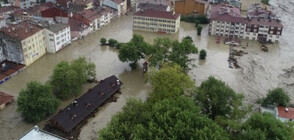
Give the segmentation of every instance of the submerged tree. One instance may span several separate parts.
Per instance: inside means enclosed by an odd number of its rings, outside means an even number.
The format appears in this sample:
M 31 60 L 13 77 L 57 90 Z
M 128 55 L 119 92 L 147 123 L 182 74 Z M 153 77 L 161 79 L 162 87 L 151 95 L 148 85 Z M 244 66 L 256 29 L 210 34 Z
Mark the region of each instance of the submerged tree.
M 200 51 L 199 58 L 203 60 L 206 59 L 207 54 L 206 50 L 202 49 Z
M 53 95 L 51 85 L 47 84 L 44 85 L 35 81 L 34 81 L 27 84 L 27 88 L 23 90 L 19 93 L 19 97 L 17 99 L 17 110 L 22 113 L 22 114 L 27 121 L 35 123 L 40 121 L 49 115 L 53 114 L 56 110 L 58 106 L 59 102 L 58 101 Z
M 289 97 L 288 93 L 287 93 L 281 88 L 275 88 L 277 89 L 270 90 L 264 99 L 262 99 L 262 105 L 264 106 L 271 105 L 286 106 L 288 105 L 290 101 L 290 97 Z
M 104 45 L 105 45 L 107 41 L 106 38 L 101 38 L 100 41 L 101 44 Z
M 199 25 L 197 27 L 197 35 L 200 36 L 202 31 L 202 27 L 203 26 Z

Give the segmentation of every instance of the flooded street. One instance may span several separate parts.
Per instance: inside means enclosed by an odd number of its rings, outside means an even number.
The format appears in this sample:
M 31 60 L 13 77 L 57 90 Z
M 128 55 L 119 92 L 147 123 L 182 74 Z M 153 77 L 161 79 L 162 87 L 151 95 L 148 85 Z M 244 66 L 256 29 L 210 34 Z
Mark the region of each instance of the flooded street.
M 284 26 L 283 35 L 281 36 L 279 44 L 268 45 L 270 52 L 261 52 L 259 44 L 255 41 L 242 40 L 242 45 L 249 43 L 248 48 L 243 50 L 248 53 L 238 59 L 241 69 L 230 69 L 228 64 L 229 46 L 222 44 L 224 43 L 216 44 L 216 37 L 207 35 L 208 26 L 203 26 L 202 36 L 197 36 L 195 28 L 193 24 L 185 23 L 181 23 L 180 31 L 174 35 L 167 35 L 145 32 L 132 31 L 132 26 L 131 15 L 121 17 L 112 22 L 100 30 L 89 35 L 82 40 L 75 41 L 72 44 L 56 54 L 48 54 L 11 79 L 0 87 L 0 91 L 6 92 L 12 94 L 17 97 L 20 90 L 24 88 L 28 82 L 35 80 L 40 82 L 44 82 L 48 80 L 56 64 L 63 60 L 68 61 L 83 56 L 96 64 L 97 78 L 99 80 L 115 74 L 125 84 L 122 88 L 122 94 L 117 94 L 118 98 L 117 102 L 107 104 L 100 109 L 95 118 L 91 118 L 88 122 L 82 129 L 80 136 L 81 140 L 97 138 L 97 131 L 105 126 L 110 120 L 112 115 L 120 111 L 126 102 L 127 98 L 133 97 L 137 98 L 146 99 L 151 89 L 144 81 L 144 76 L 140 70 L 131 71 L 127 63 L 120 62 L 117 55 L 118 51 L 115 49 L 99 45 L 101 37 L 116 39 L 121 42 L 126 42 L 130 40 L 133 34 L 139 34 L 143 35 L 146 41 L 152 43 L 155 38 L 160 37 L 168 37 L 172 39 L 181 39 L 188 35 L 192 37 L 199 50 L 203 48 L 207 50 L 207 59 L 204 61 L 195 61 L 196 67 L 192 69 L 189 75 L 195 80 L 197 85 L 212 75 L 224 81 L 238 92 L 243 93 L 247 103 L 254 103 L 256 99 L 264 96 L 268 90 L 280 86 L 289 92 L 293 104 L 294 98 L 294 23 L 293 17 L 294 15 L 294 3 L 289 0 L 271 0 L 271 4 L 275 5 L 273 12 L 277 14 L 281 19 Z M 22 134 L 28 131 L 35 124 L 28 124 L 24 122 L 19 113 L 16 112 L 16 102 L 0 112 L 0 139 L 7 140 L 19 138 Z M 89 88 L 94 84 L 85 84 L 83 93 Z M 61 103 L 60 108 L 65 107 L 71 100 Z M 288 11 L 283 10 L 277 6 L 279 5 L 288 7 Z M 38 125 L 42 126 L 46 123 L 44 121 Z M 199 58 L 196 54 L 195 58 Z

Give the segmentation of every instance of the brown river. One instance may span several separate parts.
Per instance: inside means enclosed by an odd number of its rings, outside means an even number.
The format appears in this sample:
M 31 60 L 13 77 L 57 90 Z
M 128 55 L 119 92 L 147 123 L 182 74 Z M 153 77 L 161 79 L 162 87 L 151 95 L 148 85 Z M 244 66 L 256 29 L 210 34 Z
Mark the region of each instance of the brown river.
M 82 129 L 79 139 L 84 140 L 97 138 L 97 131 L 106 126 L 114 114 L 121 110 L 129 97 L 145 99 L 151 90 L 150 86 L 144 82 L 144 78 L 141 67 L 137 70 L 132 71 L 127 63 L 120 62 L 117 55 L 118 51 L 115 49 L 99 45 L 101 37 L 116 39 L 121 42 L 126 42 L 130 40 L 133 34 L 139 34 L 143 35 L 146 41 L 152 43 L 155 38 L 160 37 L 168 37 L 172 39 L 181 39 L 188 35 L 192 37 L 198 49 L 206 49 L 208 53 L 208 58 L 204 61 L 198 61 L 198 55 L 190 56 L 196 58 L 193 64 L 197 65 L 188 73 L 197 85 L 212 75 L 224 81 L 236 91 L 244 94 L 246 103 L 250 104 L 255 103 L 256 99 L 264 96 L 268 90 L 278 87 L 284 88 L 290 95 L 292 99 L 292 104 L 294 101 L 294 12 L 294 3 L 289 0 L 271 0 L 272 9 L 281 19 L 284 26 L 283 34 L 280 39 L 280 43 L 269 45 L 269 52 L 261 52 L 259 44 L 255 41 L 251 41 L 241 40 L 244 46 L 248 41 L 249 47 L 242 50 L 249 53 L 237 58 L 241 69 L 230 69 L 228 64 L 229 46 L 222 43 L 216 45 L 216 38 L 207 34 L 208 27 L 204 26 L 201 37 L 196 35 L 196 31 L 193 24 L 185 23 L 181 23 L 180 31 L 174 35 L 165 35 L 154 33 L 132 31 L 132 26 L 131 15 L 122 16 L 100 30 L 89 35 L 82 40 L 74 41 L 72 44 L 56 54 L 48 54 L 11 79 L 0 87 L 0 91 L 6 92 L 12 94 L 17 97 L 20 90 L 24 88 L 28 82 L 35 80 L 35 81 L 44 82 L 48 80 L 56 64 L 61 61 L 69 61 L 81 56 L 85 57 L 96 64 L 97 80 L 102 79 L 112 75 L 118 76 L 124 83 L 122 90 L 122 94 L 118 95 L 118 102 L 109 103 L 103 106 L 93 119 L 92 117 Z M 0 112 L 0 140 L 11 140 L 16 139 L 33 127 L 34 124 L 29 124 L 24 122 L 20 114 L 16 112 L 16 103 L 13 103 Z M 71 100 L 63 102 L 58 108 L 64 108 Z M 89 88 L 94 84 L 85 84 L 83 93 Z M 38 124 L 41 128 L 46 122 L 46 120 Z

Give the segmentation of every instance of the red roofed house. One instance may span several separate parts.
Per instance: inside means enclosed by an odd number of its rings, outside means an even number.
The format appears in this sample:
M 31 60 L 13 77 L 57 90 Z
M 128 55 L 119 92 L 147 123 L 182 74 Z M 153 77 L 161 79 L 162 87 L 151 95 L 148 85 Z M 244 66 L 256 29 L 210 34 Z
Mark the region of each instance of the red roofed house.
M 180 14 L 178 14 L 171 12 L 163 11 L 147 10 L 143 10 L 145 11 L 140 11 L 136 12 L 133 16 L 133 29 L 135 30 L 139 30 L 155 32 L 166 33 L 175 33 L 179 30 L 180 24 Z
M 90 22 L 86 19 L 80 20 L 75 19 L 77 18 L 71 17 L 69 18 L 69 22 L 71 33 L 70 31 L 72 40 L 80 39 L 81 38 L 87 35 L 92 31 L 90 26 L 87 24 L 85 24 Z M 76 17 L 80 16 L 78 15 L 74 16 Z
M 47 9 L 41 12 L 41 15 L 42 17 L 47 19 L 50 20 L 57 22 L 57 23 L 68 24 L 69 19 L 69 15 L 65 12 L 58 8 L 54 7 Z
M 0 110 L 3 110 L 6 106 L 8 104 L 12 102 L 13 102 L 14 98 L 13 100 L 14 96 L 1 92 L 0 93 Z
M 283 122 L 292 121 L 294 121 L 294 108 L 287 107 L 277 106 L 268 106 L 266 107 L 261 107 L 261 112 L 264 113 L 269 113 L 273 114 L 276 118 Z

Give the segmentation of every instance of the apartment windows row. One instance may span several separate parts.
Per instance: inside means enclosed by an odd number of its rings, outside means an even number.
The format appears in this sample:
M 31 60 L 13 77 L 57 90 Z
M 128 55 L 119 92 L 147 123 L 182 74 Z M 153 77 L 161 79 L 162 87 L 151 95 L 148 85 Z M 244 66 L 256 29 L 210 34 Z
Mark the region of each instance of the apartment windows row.
M 156 29 L 156 28 L 143 26 L 138 26 L 134 25 L 133 27 L 139 29 L 151 30 L 155 31 Z M 157 28 L 158 32 L 159 31 L 170 32 L 175 32 L 175 29 L 171 29 L 161 28 Z
M 151 25 L 155 26 L 168 27 L 175 28 L 175 25 L 167 24 L 159 24 L 155 23 L 143 22 L 135 22 L 134 20 L 134 24 L 138 24 Z
M 142 17 L 138 17 L 134 16 L 133 19 L 143 20 L 150 21 L 155 21 L 162 22 L 171 23 L 175 23 L 175 20 L 170 20 L 160 19 L 152 18 Z

